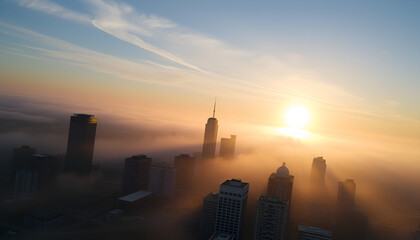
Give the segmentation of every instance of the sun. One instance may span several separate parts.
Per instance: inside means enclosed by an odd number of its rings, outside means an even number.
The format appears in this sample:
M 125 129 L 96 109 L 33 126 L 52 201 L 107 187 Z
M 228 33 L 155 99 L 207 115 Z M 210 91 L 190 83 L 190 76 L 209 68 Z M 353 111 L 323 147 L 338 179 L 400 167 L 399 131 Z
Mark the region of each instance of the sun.
M 305 127 L 309 122 L 310 118 L 310 114 L 308 110 L 305 107 L 301 106 L 291 106 L 285 113 L 285 121 L 288 126 L 294 128 L 301 129 Z
M 298 139 L 302 139 L 308 137 L 311 133 L 303 128 L 309 123 L 310 119 L 310 114 L 308 110 L 304 107 L 302 106 L 292 106 L 285 112 L 284 119 L 287 126 L 283 127 L 277 128 L 277 132 L 285 136 L 287 136 Z

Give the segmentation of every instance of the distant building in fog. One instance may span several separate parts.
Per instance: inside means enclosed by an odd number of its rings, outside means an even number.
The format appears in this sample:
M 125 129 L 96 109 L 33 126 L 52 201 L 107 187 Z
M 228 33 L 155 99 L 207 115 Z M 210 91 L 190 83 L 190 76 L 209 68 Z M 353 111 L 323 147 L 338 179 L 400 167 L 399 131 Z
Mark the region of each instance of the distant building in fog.
M 314 158 L 312 163 L 311 178 L 311 182 L 313 186 L 317 189 L 324 187 L 325 178 L 326 170 L 326 160 L 321 157 L 318 157 Z
M 220 185 L 220 191 L 218 197 L 218 206 L 217 211 L 215 228 L 215 232 L 222 233 L 228 233 L 234 235 L 236 240 L 241 239 L 241 233 L 243 228 L 245 217 L 245 212 L 247 204 L 249 184 L 236 179 L 227 180 Z
M 346 179 L 345 181 L 339 182 L 338 187 L 337 205 L 336 216 L 336 221 L 334 231 L 334 235 L 337 239 L 344 240 L 349 240 L 358 239 L 362 240 L 366 238 L 367 224 L 367 218 L 365 214 L 359 209 L 355 208 L 355 200 L 356 186 L 355 182 L 351 179 Z
M 235 154 L 236 136 L 237 135 L 231 135 L 231 137 L 229 138 L 221 138 L 220 147 L 220 151 L 219 156 L 224 158 L 227 159 L 233 159 Z
M 182 190 L 187 190 L 191 188 L 193 182 L 194 172 L 195 162 L 195 158 L 191 156 L 188 154 L 182 154 L 180 155 L 175 157 L 175 158 L 174 162 L 177 169 L 176 188 Z
M 152 159 L 147 157 L 146 155 L 136 155 L 125 159 L 123 182 L 122 190 L 123 188 L 124 193 L 131 193 L 140 190 L 148 190 Z
M 202 160 L 214 159 L 215 157 L 216 145 L 217 139 L 218 125 L 218 121 L 215 117 L 215 111 L 216 103 L 215 103 L 213 112 L 213 116 L 210 118 L 208 120 L 205 127 L 205 131 L 203 144 L 202 155 Z
M 96 133 L 97 119 L 93 115 L 85 114 L 74 114 L 70 119 L 70 123 L 68 139 L 66 161 L 66 170 L 73 173 L 81 175 L 89 175 L 91 171 L 92 160 L 93 156 L 95 137 Z
M 13 155 L 12 159 L 11 166 L 10 178 L 12 183 L 14 183 L 16 179 L 16 173 L 17 171 L 30 169 L 30 161 L 32 157 L 32 155 L 36 154 L 36 150 L 27 145 L 22 145 L 21 147 L 13 149 Z
M 15 189 L 15 196 L 20 197 L 30 197 L 36 194 L 38 189 L 38 171 L 26 170 L 21 170 L 16 172 Z
M 175 166 L 170 164 L 166 162 L 157 162 L 152 164 L 150 177 L 149 184 L 149 191 L 153 192 L 157 196 L 166 197 L 170 197 L 174 195 L 176 182 L 176 176 L 177 170 Z
M 302 225 L 299 225 L 298 230 L 298 240 L 330 240 L 332 239 L 332 235 L 330 231 L 315 227 Z
M 284 240 L 286 235 L 287 223 L 288 219 L 289 201 L 287 200 L 280 200 L 276 197 L 260 196 L 257 202 L 257 208 L 254 237 L 254 240 L 264 240 L 268 239 L 273 240 Z
M 340 181 L 338 186 L 337 207 L 337 211 L 340 215 L 340 213 L 346 214 L 344 213 L 351 211 L 355 208 L 355 199 L 356 185 L 352 179 L 346 179 L 344 182 Z
M 285 200 L 289 201 L 291 200 L 293 184 L 294 180 L 294 176 L 289 174 L 289 169 L 285 166 L 284 162 L 282 166 L 278 168 L 276 173 L 272 173 L 270 177 L 269 178 L 267 191 L 267 195 L 269 196 L 273 196 L 278 198 L 281 200 Z
M 201 218 L 200 231 L 200 235 L 205 238 L 208 238 L 212 236 L 215 230 L 215 226 L 217 210 L 218 198 L 218 193 L 209 193 L 203 200 L 203 205 Z
M 39 172 L 38 173 L 38 191 L 49 190 L 49 186 L 50 187 L 55 184 L 56 178 L 58 174 L 58 161 L 56 157 L 50 155 L 44 154 L 36 154 L 32 156 L 31 163 L 31 170 Z

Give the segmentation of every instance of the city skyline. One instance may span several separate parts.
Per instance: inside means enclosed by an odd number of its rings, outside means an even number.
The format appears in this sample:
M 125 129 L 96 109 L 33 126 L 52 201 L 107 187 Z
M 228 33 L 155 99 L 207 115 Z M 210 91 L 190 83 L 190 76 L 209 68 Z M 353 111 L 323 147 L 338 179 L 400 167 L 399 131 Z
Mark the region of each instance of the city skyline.
M 34 235 L 42 240 L 44 233 L 36 233 L 30 228 L 51 228 L 44 234 L 62 234 L 66 228 L 77 236 L 107 239 L 119 234 L 147 239 L 197 239 L 200 234 L 204 239 L 225 237 L 247 239 L 269 236 L 294 240 L 317 234 L 327 239 L 404 240 L 415 232 L 420 221 L 420 191 L 414 187 L 420 185 L 420 111 L 418 107 L 420 83 L 420 1 L 387 1 L 319 2 L 309 1 L 226 2 L 97 0 L 60 1 L 56 0 L 0 0 L 0 202 L 1 236 L 12 234 Z M 281 218 L 272 218 L 272 212 L 284 214 Z

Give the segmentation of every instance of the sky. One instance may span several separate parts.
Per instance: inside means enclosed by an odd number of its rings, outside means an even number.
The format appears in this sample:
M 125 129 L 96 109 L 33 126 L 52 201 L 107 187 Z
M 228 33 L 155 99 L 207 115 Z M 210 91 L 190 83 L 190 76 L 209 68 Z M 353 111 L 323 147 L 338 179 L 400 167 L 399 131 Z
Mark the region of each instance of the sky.
M 0 139 L 18 144 L 24 136 L 35 136 L 28 126 L 56 126 L 58 122 L 68 124 L 68 117 L 75 112 L 84 112 L 97 115 L 100 124 L 115 123 L 103 135 L 114 141 L 123 133 L 135 138 L 130 130 L 121 126 L 129 125 L 139 130 L 139 138 L 146 136 L 176 136 L 184 139 L 177 144 L 191 146 L 201 144 L 204 124 L 212 114 L 213 102 L 217 98 L 216 116 L 219 120 L 219 138 L 237 134 L 244 141 L 273 141 L 279 133 L 276 129 L 285 126 L 283 114 L 290 106 L 301 105 L 308 109 L 311 119 L 306 129 L 312 133 L 311 138 L 301 141 L 312 141 L 314 149 L 323 152 L 333 144 L 372 151 L 394 159 L 398 156 L 413 162 L 419 160 L 420 128 L 419 90 L 420 86 L 420 3 L 416 1 L 215 1 L 115 1 L 93 0 L 70 1 L 34 0 L 0 0 L 0 118 L 3 123 Z M 156 141 L 154 148 L 174 142 Z M 55 129 L 65 133 L 67 125 Z M 66 148 L 64 140 L 59 149 Z

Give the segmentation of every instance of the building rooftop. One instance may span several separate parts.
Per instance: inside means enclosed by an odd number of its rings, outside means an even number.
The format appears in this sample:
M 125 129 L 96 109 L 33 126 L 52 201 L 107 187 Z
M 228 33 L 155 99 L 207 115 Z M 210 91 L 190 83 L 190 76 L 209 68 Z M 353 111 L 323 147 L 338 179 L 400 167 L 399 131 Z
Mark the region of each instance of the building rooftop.
M 320 235 L 327 236 L 331 236 L 331 231 L 330 231 L 323 229 L 315 227 L 304 225 L 299 225 L 298 230 L 299 232 L 303 232 L 315 234 Z
M 258 200 L 260 201 L 260 200 L 269 202 L 273 203 L 282 204 L 287 204 L 287 201 L 278 199 L 277 197 L 267 196 L 260 196 Z
M 235 187 L 244 188 L 250 184 L 243 182 L 239 179 L 230 179 L 232 180 L 227 180 L 223 183 L 220 185 Z
M 141 199 L 146 197 L 152 195 L 152 192 L 146 191 L 138 191 L 133 193 L 132 193 L 122 197 L 121 197 L 117 199 L 123 201 L 128 202 L 134 202 Z

